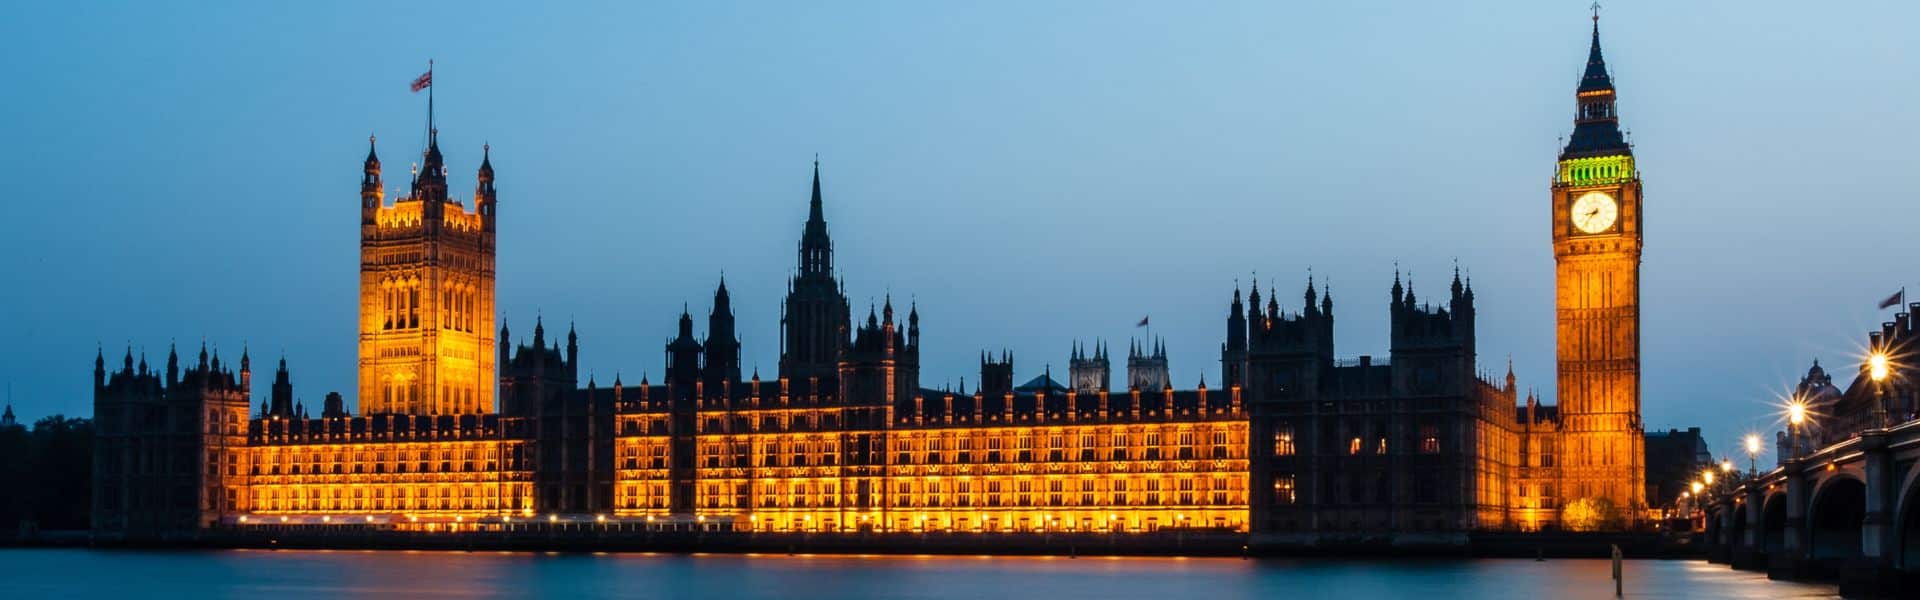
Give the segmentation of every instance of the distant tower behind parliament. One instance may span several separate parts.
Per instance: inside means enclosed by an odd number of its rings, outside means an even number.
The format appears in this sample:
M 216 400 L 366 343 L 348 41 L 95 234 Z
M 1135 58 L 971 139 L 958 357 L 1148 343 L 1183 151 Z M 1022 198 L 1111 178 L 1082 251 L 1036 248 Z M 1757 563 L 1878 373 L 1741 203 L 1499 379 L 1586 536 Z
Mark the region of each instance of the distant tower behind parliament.
M 437 130 L 430 129 L 426 152 L 414 175 L 408 196 L 386 205 L 380 163 L 370 143 L 361 190 L 361 238 L 359 354 L 359 406 L 364 414 L 454 415 L 492 412 L 495 408 L 495 187 L 489 152 L 484 154 L 471 207 L 448 195 L 447 172 L 437 141 Z
M 1645 507 L 1640 371 L 1640 268 L 1642 248 L 1642 186 L 1631 149 L 1619 127 L 1614 86 L 1602 56 L 1596 16 L 1588 61 L 1576 95 L 1576 126 L 1559 158 L 1552 188 L 1552 239 L 1556 264 L 1557 384 L 1563 438 L 1562 469 L 1563 496 L 1569 499 L 1606 498 L 1625 511 Z

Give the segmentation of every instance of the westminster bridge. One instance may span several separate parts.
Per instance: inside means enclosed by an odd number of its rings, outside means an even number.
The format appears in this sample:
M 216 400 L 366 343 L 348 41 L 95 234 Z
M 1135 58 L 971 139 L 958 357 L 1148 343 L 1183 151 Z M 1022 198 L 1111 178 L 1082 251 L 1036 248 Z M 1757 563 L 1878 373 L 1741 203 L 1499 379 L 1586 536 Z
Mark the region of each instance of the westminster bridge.
M 1910 420 L 1894 426 L 1863 430 L 1843 440 L 1812 449 L 1788 436 L 1781 436 L 1784 457 L 1776 468 L 1742 480 L 1727 481 L 1703 503 L 1705 539 L 1709 560 L 1745 570 L 1765 571 L 1773 579 L 1838 579 L 1843 595 L 1892 595 L 1920 584 L 1920 420 Z

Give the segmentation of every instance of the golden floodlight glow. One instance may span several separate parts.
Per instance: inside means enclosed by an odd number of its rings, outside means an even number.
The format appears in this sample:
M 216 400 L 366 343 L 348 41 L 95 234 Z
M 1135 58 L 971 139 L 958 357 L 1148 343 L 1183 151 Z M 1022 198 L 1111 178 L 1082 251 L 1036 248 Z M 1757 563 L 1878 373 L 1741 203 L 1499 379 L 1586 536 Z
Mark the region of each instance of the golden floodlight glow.
M 1883 352 L 1875 352 L 1869 358 L 1869 375 L 1872 380 L 1876 382 L 1884 381 L 1890 375 L 1890 366 L 1888 356 Z
M 1703 480 L 1706 485 L 1711 485 L 1714 483 L 1715 475 L 1711 469 L 1703 471 L 1702 476 Z

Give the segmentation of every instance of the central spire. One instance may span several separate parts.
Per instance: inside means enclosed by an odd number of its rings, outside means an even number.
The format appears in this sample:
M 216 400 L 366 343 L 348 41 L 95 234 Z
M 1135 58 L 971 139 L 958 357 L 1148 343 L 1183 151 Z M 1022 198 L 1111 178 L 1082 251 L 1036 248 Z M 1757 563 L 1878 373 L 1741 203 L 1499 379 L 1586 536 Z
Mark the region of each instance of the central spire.
M 810 226 L 816 223 L 824 225 L 818 154 L 816 156 L 813 165 L 813 171 L 810 206 L 810 213 L 808 222 Z
M 800 245 L 799 264 L 801 277 L 808 279 L 832 279 L 832 244 L 823 212 L 823 203 L 820 180 L 819 161 L 815 157 L 810 202 L 810 214 L 804 228 Z
M 1586 92 L 1604 90 L 1612 90 L 1613 86 L 1603 56 L 1598 29 L 1598 15 L 1597 8 L 1593 18 L 1592 32 L 1589 56 L 1579 89 L 1580 92 Z

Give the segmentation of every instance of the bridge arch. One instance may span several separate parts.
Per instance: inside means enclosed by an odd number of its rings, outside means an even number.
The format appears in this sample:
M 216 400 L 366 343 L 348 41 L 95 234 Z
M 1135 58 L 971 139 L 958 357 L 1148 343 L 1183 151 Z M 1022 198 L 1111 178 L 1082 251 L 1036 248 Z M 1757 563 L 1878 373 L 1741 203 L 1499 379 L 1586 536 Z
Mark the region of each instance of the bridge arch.
M 1867 487 L 1863 481 L 1850 475 L 1835 475 L 1820 482 L 1811 495 L 1807 513 L 1809 557 L 1816 560 L 1843 561 L 1862 557 L 1862 537 L 1866 508 Z
M 1760 537 L 1760 550 L 1770 555 L 1780 555 L 1785 552 L 1786 538 L 1786 497 L 1784 493 L 1773 493 L 1766 496 L 1763 502 Z
M 1709 546 L 1722 546 L 1726 545 L 1725 529 L 1722 525 L 1723 520 L 1727 513 L 1728 509 L 1725 505 L 1712 505 L 1707 511 L 1705 522 L 1704 538 Z
M 1736 548 L 1744 545 L 1747 526 L 1747 506 L 1743 498 L 1737 498 L 1732 502 L 1728 503 L 1724 508 L 1729 514 L 1722 531 L 1720 542 L 1722 548 Z
M 1910 476 L 1903 478 L 1904 484 L 1897 498 L 1894 535 L 1896 536 L 1894 547 L 1897 554 L 1893 557 L 1896 565 L 1908 571 L 1920 571 L 1920 477 Z M 1920 464 L 1916 464 L 1913 469 L 1920 469 Z

